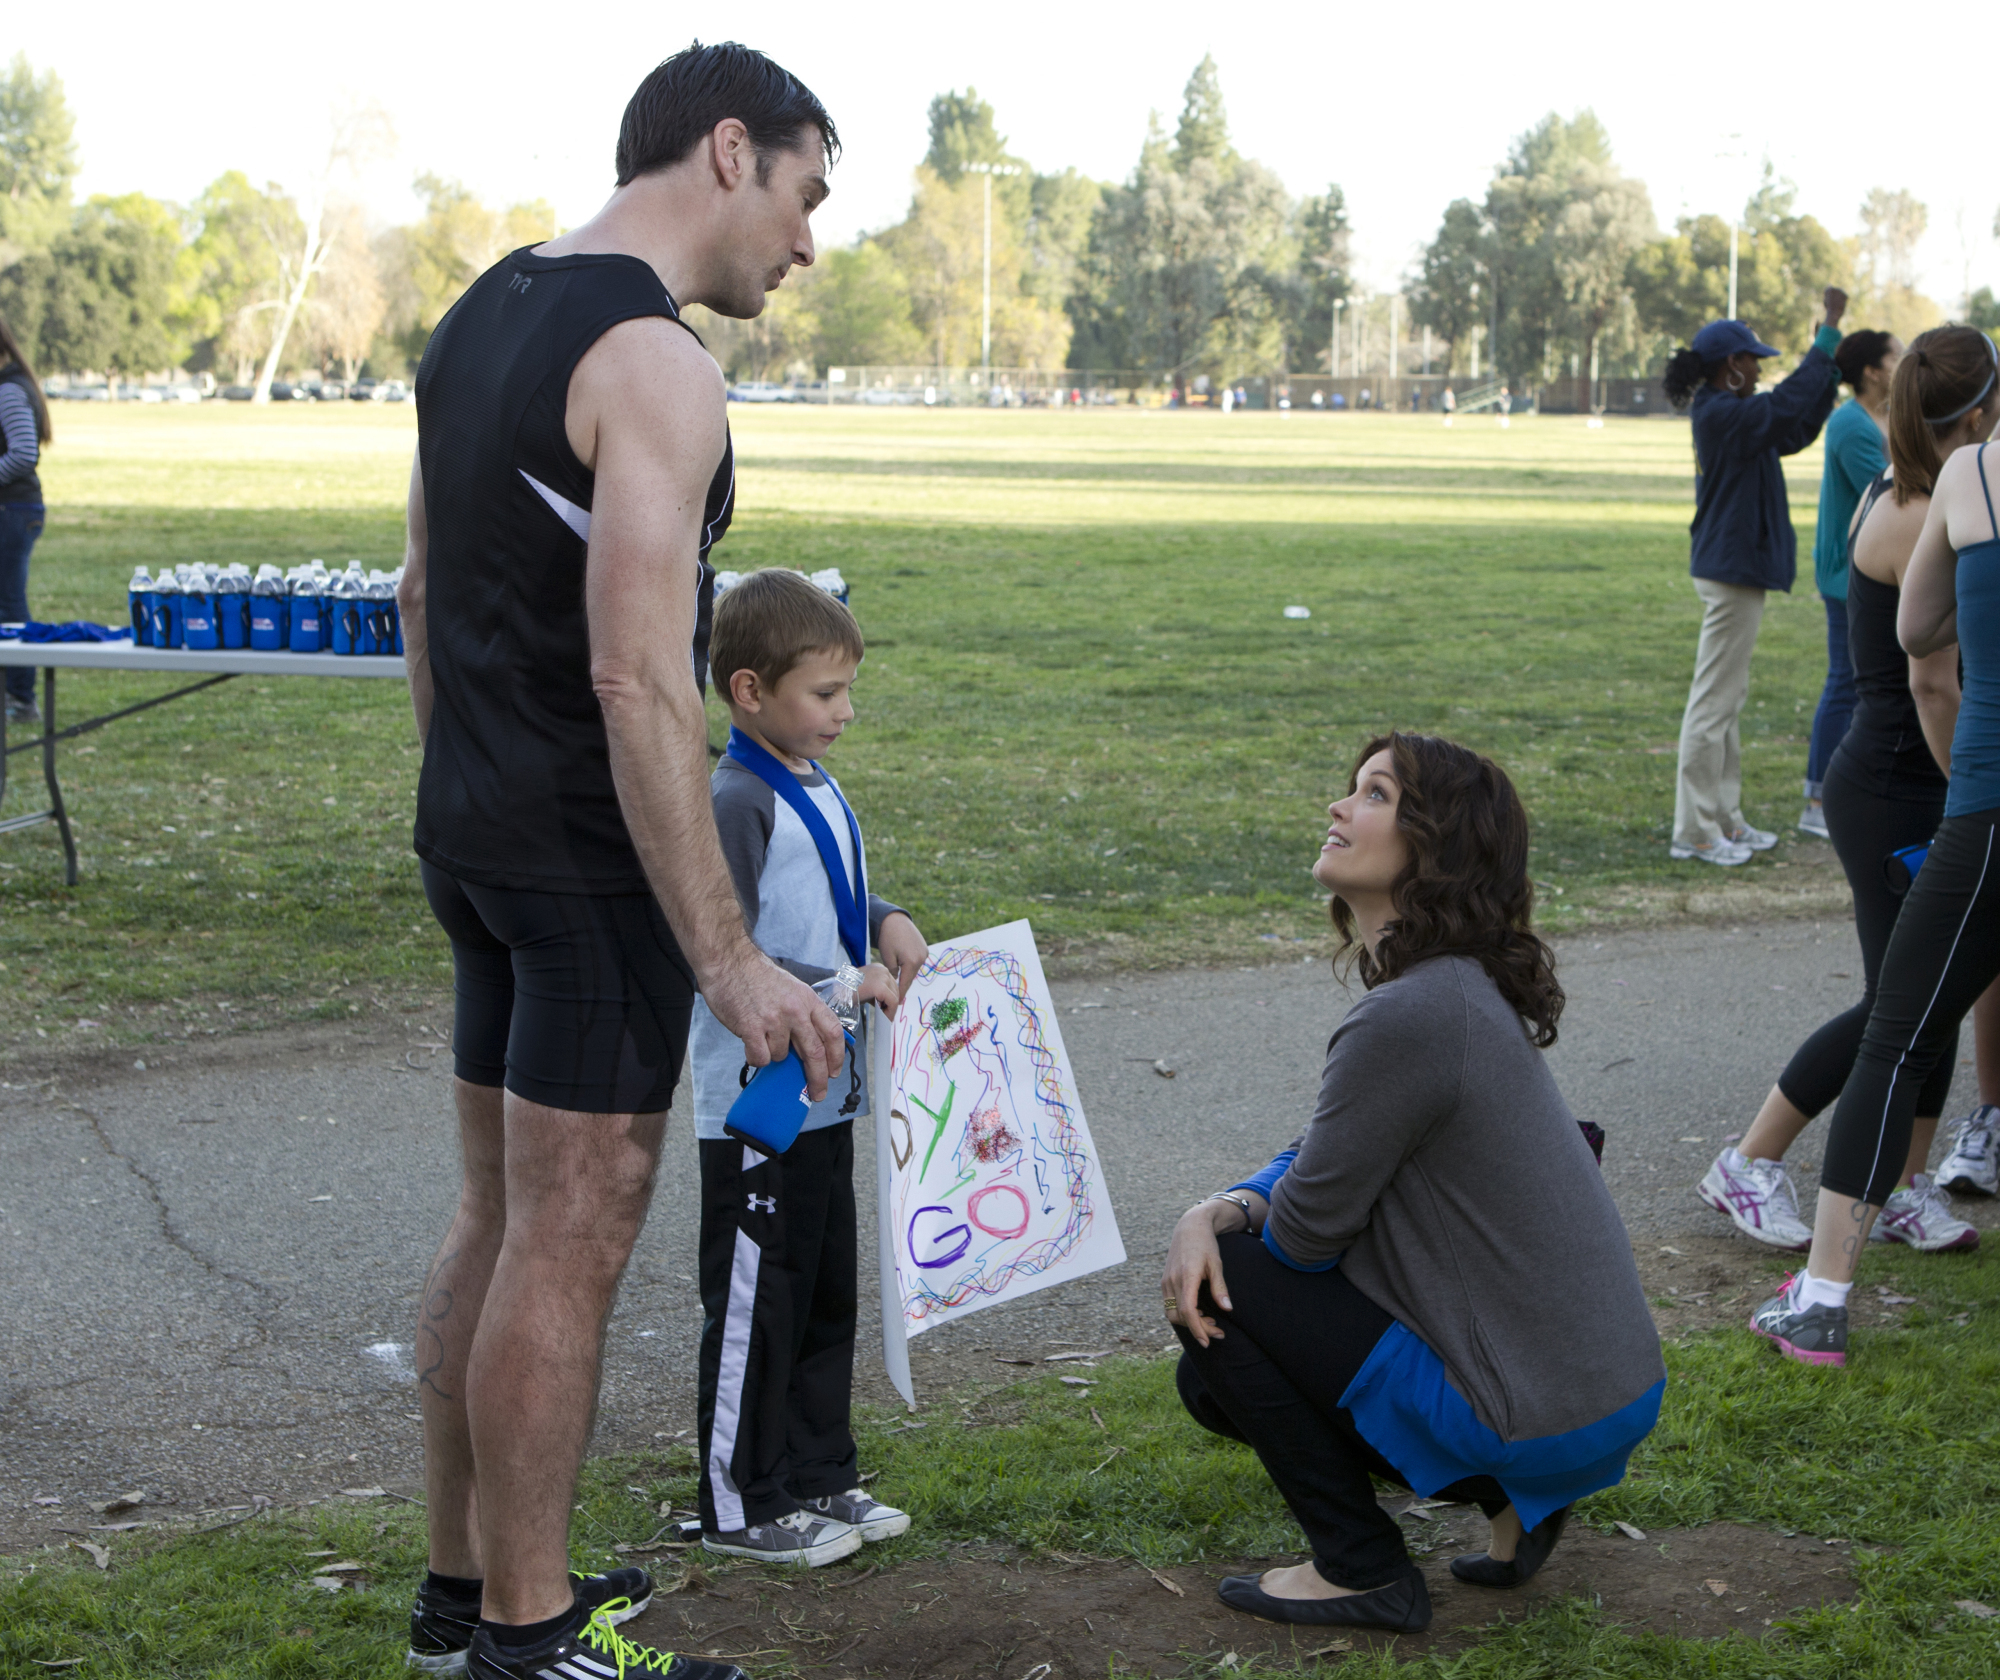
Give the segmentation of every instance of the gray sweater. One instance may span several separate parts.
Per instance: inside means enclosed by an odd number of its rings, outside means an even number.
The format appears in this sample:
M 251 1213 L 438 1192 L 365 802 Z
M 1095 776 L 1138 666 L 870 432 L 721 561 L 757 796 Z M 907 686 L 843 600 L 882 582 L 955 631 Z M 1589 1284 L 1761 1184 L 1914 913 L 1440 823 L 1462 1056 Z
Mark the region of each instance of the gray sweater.
M 1635 1399 L 1665 1374 L 1659 1344 L 1623 1224 L 1591 1152 L 1524 1024 L 1477 961 L 1449 955 L 1428 960 L 1359 999 L 1332 1036 L 1316 1113 L 1270 1198 L 1271 1235 L 1287 1257 L 1312 1267 L 1334 1259 L 1359 1290 L 1426 1341 L 1481 1421 L 1509 1442 L 1538 1438 L 1592 1424 Z

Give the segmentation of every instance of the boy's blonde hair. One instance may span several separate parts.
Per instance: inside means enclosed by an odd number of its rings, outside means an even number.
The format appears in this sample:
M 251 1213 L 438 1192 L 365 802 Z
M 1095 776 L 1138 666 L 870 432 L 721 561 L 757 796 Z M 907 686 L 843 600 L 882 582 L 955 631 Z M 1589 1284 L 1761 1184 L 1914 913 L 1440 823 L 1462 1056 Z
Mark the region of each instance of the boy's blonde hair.
M 771 689 L 809 653 L 839 651 L 859 661 L 866 648 L 858 625 L 848 607 L 793 570 L 769 567 L 748 574 L 716 602 L 710 646 L 711 673 L 721 698 L 732 699 L 731 682 L 736 671 L 752 670 L 766 689 Z

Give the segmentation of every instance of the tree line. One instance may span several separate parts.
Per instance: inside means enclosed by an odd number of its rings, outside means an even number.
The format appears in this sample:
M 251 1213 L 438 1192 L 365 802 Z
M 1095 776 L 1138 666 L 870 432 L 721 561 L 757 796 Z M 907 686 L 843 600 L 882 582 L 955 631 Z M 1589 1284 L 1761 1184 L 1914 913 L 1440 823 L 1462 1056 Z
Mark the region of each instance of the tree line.
M 971 88 L 937 96 L 906 216 L 796 272 L 755 322 L 705 319 L 702 334 L 736 377 L 817 377 L 832 365 L 923 365 L 1141 370 L 1176 381 L 1327 371 L 1336 304 L 1351 322 L 1377 320 L 1352 273 L 1349 220 L 1340 186 L 1294 200 L 1271 169 L 1235 149 L 1213 58 L 1192 73 L 1172 133 L 1153 117 L 1125 181 L 1097 182 L 1072 169 L 1043 174 L 1009 150 L 993 108 Z M 133 193 L 73 201 L 79 154 L 60 79 L 18 55 L 0 81 L 0 307 L 43 370 L 132 376 L 178 367 L 242 385 L 311 369 L 336 378 L 408 376 L 441 315 L 479 272 L 508 250 L 553 236 L 557 217 L 543 200 L 490 207 L 457 181 L 418 176 L 419 218 L 378 229 L 335 191 L 341 172 L 384 138 L 366 113 L 337 122 L 324 169 L 292 191 L 229 171 L 184 206 Z M 1535 382 L 1569 371 L 1641 373 L 1726 307 L 1731 222 L 1705 214 L 1659 229 L 1644 184 L 1618 169 L 1604 127 L 1588 109 L 1566 119 L 1552 113 L 1517 139 L 1480 200 L 1456 200 L 1396 290 L 1408 368 L 1419 330 L 1434 334 L 1436 371 Z M 1793 189 L 1769 172 L 1736 221 L 1738 313 L 1783 351 L 1804 349 L 1821 286 L 1838 282 L 1856 296 L 1852 318 L 1909 335 L 1943 316 L 1914 286 L 1914 253 L 1927 213 L 1911 194 L 1877 189 L 1861 205 L 1859 234 L 1843 240 L 1795 208 Z M 1975 322 L 2000 324 L 1990 291 L 1964 301 Z M 1356 357 L 1352 328 L 1339 371 L 1380 371 Z

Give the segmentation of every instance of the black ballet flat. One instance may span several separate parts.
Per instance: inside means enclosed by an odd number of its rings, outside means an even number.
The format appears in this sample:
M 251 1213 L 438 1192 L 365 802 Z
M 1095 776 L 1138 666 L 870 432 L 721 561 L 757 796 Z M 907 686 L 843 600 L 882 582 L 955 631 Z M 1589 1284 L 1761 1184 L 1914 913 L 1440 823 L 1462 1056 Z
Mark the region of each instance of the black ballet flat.
M 1414 1570 L 1402 1579 L 1374 1591 L 1327 1599 L 1282 1599 L 1262 1590 L 1260 1573 L 1225 1578 L 1218 1586 L 1218 1596 L 1231 1607 L 1272 1622 L 1314 1626 L 1347 1626 L 1415 1633 L 1429 1627 L 1433 1611 L 1423 1577 Z
M 1566 1506 L 1551 1513 L 1533 1529 L 1524 1533 L 1517 1545 L 1515 1558 L 1504 1562 L 1495 1560 L 1485 1553 L 1463 1555 L 1452 1560 L 1450 1566 L 1452 1574 L 1463 1582 L 1494 1588 L 1512 1588 L 1523 1584 L 1535 1574 L 1551 1554 L 1564 1529 L 1571 1508 Z

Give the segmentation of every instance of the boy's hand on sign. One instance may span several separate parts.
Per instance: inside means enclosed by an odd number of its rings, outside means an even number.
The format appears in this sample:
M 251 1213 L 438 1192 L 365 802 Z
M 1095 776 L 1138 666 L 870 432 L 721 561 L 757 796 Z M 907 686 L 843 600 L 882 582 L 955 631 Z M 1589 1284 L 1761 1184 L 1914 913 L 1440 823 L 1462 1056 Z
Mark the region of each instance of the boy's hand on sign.
M 911 918 L 906 913 L 898 912 L 884 919 L 878 940 L 878 949 L 884 966 L 895 975 L 898 984 L 897 1002 L 905 995 L 929 955 L 928 946 Z
M 901 998 L 901 993 L 894 975 L 882 963 L 870 963 L 861 970 L 862 977 L 856 993 L 859 1000 L 872 1000 L 879 1004 L 887 1016 L 893 1018 Z

